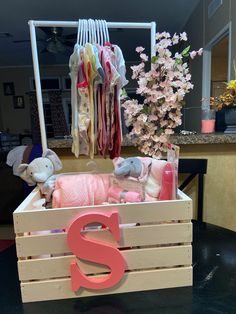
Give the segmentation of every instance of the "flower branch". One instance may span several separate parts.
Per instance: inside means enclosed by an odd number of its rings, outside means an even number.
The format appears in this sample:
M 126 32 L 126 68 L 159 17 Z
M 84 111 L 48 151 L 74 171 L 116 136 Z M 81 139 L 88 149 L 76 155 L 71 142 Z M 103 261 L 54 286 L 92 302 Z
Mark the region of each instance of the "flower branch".
M 197 51 L 190 51 L 190 45 L 179 53 L 177 51 L 173 57 L 170 48 L 178 44 L 182 41 L 187 41 L 187 36 L 185 32 L 171 36 L 167 31 L 156 35 L 156 55 L 151 58 L 152 67 L 149 71 L 145 71 L 145 66 L 148 61 L 148 56 L 144 53 L 145 48 L 137 46 L 136 50 L 140 57 L 141 63 L 131 67 L 133 73 L 132 78 L 137 80 L 138 86 L 136 93 L 144 97 L 144 104 L 139 104 L 137 100 L 128 100 L 123 104 L 126 124 L 132 128 L 129 136 L 135 136 L 137 145 L 144 154 L 157 158 L 161 158 L 163 152 L 167 150 L 167 146 L 170 134 L 174 134 L 174 129 L 181 124 L 181 110 L 184 103 L 184 97 L 193 87 L 191 80 L 191 75 L 186 61 L 190 58 L 192 59 L 196 56 L 202 54 L 202 48 Z

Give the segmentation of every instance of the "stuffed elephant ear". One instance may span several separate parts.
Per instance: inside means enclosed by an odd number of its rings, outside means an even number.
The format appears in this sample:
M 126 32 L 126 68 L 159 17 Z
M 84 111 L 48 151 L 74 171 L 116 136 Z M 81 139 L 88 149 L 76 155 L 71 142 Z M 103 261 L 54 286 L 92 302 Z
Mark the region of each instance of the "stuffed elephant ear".
M 125 159 L 121 157 L 117 157 L 112 160 L 114 167 L 116 167 L 124 161 Z
M 114 167 L 114 171 L 112 172 L 116 175 L 114 176 L 120 176 L 119 171 L 120 166 L 121 166 L 125 159 L 121 157 L 117 157 L 112 160 Z
M 140 175 L 142 170 L 142 164 L 140 160 L 136 157 L 130 157 L 122 160 L 115 168 L 114 172 L 115 176 L 120 177 L 128 177 L 139 178 Z
M 56 171 L 58 171 L 62 169 L 62 164 L 59 158 L 55 152 L 49 149 L 47 149 L 43 154 L 42 158 L 43 157 L 50 159 L 53 164 L 55 172 Z
M 28 170 L 28 164 L 20 164 L 18 167 L 17 171 L 19 175 L 24 181 L 28 183 L 29 186 L 33 186 L 37 184 L 36 183 L 28 173 L 27 168 Z

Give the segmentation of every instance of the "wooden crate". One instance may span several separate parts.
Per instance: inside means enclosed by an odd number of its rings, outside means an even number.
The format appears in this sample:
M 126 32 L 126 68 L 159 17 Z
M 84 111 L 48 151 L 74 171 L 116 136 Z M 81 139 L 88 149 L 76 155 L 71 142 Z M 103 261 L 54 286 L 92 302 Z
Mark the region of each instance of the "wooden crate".
M 192 285 L 192 222 L 192 200 L 180 191 L 178 200 L 146 203 L 106 205 L 87 207 L 51 209 L 33 209 L 32 203 L 41 197 L 37 187 L 14 212 L 14 226 L 16 237 L 16 246 L 17 250 L 19 278 L 21 283 L 22 302 L 28 302 L 81 297 L 158 289 L 188 286 Z M 91 274 L 98 276 L 108 271 L 107 267 L 80 260 L 70 253 L 67 243 L 67 235 L 65 231 L 54 233 L 37 234 L 37 231 L 62 230 L 80 213 L 90 212 L 96 208 L 96 212 L 110 211 L 115 207 L 118 211 L 121 223 L 121 240 L 117 243 L 110 232 L 105 229 L 86 232 L 86 237 L 106 241 L 119 248 L 126 261 L 126 272 L 120 282 L 112 288 L 103 290 L 90 290 L 83 288 L 79 289 L 76 293 L 71 290 L 70 265 L 71 261 L 76 259 L 81 270 L 86 274 Z M 141 225 L 129 226 L 134 223 L 138 223 Z

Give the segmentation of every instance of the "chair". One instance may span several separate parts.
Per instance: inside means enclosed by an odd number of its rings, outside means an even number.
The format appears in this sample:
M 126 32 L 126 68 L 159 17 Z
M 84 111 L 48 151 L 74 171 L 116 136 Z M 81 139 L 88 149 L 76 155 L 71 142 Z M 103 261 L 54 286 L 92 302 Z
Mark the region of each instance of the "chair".
M 207 164 L 208 160 L 206 159 L 180 159 L 179 162 L 179 173 L 181 173 L 190 174 L 179 187 L 180 190 L 184 190 L 187 185 L 198 175 L 198 212 L 197 219 L 202 222 L 203 216 L 203 209 L 204 189 L 204 176 L 207 172 Z

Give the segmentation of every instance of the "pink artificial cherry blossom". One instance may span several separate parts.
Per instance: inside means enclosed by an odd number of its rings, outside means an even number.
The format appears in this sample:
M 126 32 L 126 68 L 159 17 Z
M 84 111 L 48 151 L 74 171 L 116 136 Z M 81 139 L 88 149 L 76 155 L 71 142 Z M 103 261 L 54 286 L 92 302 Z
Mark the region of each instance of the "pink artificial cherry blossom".
M 137 100 L 127 100 L 123 105 L 126 125 L 132 127 L 131 131 L 127 137 L 132 139 L 142 153 L 157 158 L 161 158 L 163 152 L 167 151 L 167 145 L 169 141 L 169 136 L 174 133 L 174 129 L 182 123 L 181 119 L 182 113 L 181 111 L 184 97 L 193 87 L 189 70 L 188 63 L 183 61 L 189 57 L 192 59 L 203 52 L 202 47 L 197 51 L 190 51 L 190 46 L 186 47 L 182 52 L 176 52 L 172 58 L 172 53 L 169 48 L 174 45 L 187 40 L 187 33 L 175 34 L 171 37 L 168 32 L 156 33 L 156 42 L 155 46 L 156 54 L 151 60 L 152 66 L 150 70 L 145 70 L 145 64 L 148 60 L 147 55 L 143 53 L 144 47 L 137 47 L 136 50 L 140 55 L 141 63 L 131 67 L 133 73 L 132 78 L 137 80 L 138 86 L 136 93 L 141 95 L 144 99 L 143 103 L 139 104 Z
M 190 57 L 193 59 L 197 54 L 197 52 L 193 50 L 194 51 L 190 52 Z
M 140 46 L 136 48 L 136 52 L 140 53 L 144 51 L 146 49 L 141 46 Z

